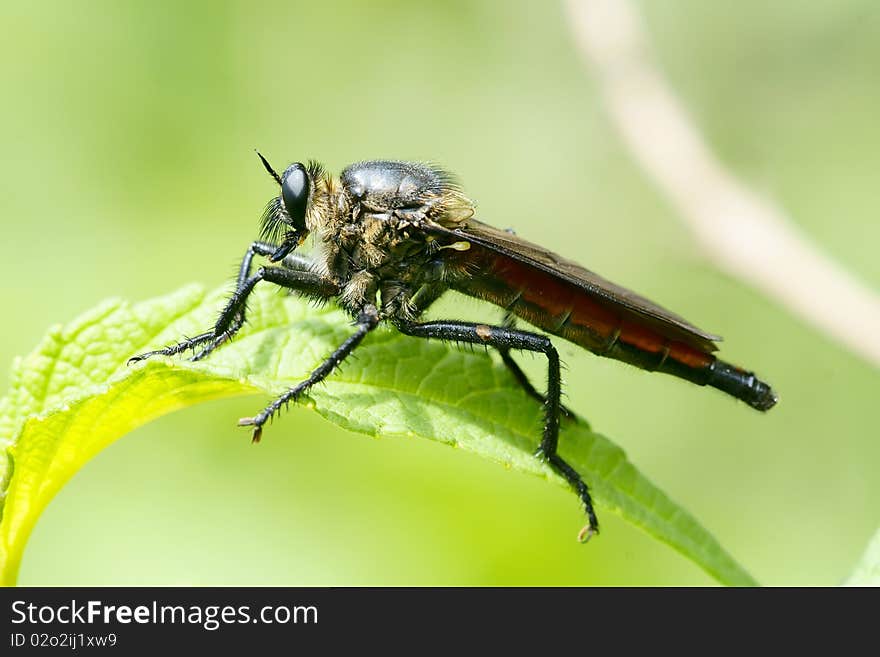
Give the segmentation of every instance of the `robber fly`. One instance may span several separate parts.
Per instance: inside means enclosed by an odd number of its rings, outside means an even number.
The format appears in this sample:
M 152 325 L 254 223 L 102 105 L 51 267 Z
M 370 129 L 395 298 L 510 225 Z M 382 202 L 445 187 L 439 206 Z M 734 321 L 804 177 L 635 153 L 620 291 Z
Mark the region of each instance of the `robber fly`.
M 561 407 L 560 358 L 546 334 L 515 328 L 513 318 L 520 318 L 542 331 L 566 339 L 594 353 L 721 390 L 764 412 L 778 401 L 770 387 L 751 373 L 717 359 L 712 353 L 719 338 L 700 329 L 654 303 L 508 231 L 499 230 L 474 219 L 474 206 L 449 174 L 434 165 L 399 161 L 365 161 L 348 166 L 337 180 L 316 163 L 293 163 L 280 175 L 258 154 L 266 170 L 280 186 L 280 194 L 269 202 L 262 220 L 261 239 L 250 245 L 242 261 L 236 289 L 211 330 L 169 347 L 135 356 L 132 361 L 198 349 L 191 360 L 201 360 L 234 336 L 246 321 L 246 300 L 258 283 L 265 281 L 318 300 L 334 299 L 354 318 L 354 332 L 305 380 L 284 393 L 254 417 L 240 419 L 239 425 L 253 427 L 253 441 L 259 441 L 264 425 L 287 403 L 295 401 L 328 375 L 384 320 L 409 336 L 494 347 L 526 393 L 544 403 L 544 431 L 536 455 L 567 480 L 579 496 L 589 521 L 578 537 L 585 541 L 600 529 L 586 482 L 557 452 Z M 421 322 L 422 314 L 449 289 L 501 306 L 508 319 L 499 325 L 450 320 Z M 546 396 L 537 392 L 509 352 L 530 351 L 545 355 L 549 367 Z M 308 258 L 293 251 L 312 233 L 316 239 L 316 254 Z M 253 257 L 262 255 L 271 263 L 251 273 Z

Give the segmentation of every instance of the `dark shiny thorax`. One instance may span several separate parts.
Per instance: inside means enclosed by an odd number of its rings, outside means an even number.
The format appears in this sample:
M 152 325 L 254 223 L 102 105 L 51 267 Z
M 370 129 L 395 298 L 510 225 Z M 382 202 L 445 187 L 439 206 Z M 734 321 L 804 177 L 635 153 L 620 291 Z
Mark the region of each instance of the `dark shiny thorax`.
M 444 181 L 439 172 L 424 164 L 410 162 L 374 160 L 357 163 L 349 166 L 341 173 L 341 181 L 344 189 L 356 202 L 373 211 L 384 212 L 399 209 L 419 210 L 443 194 Z
M 335 219 L 325 228 L 323 239 L 328 272 L 338 279 L 343 288 L 341 303 L 353 313 L 365 303 L 372 303 L 378 293 L 383 316 L 394 318 L 409 307 L 409 301 L 424 285 L 440 279 L 443 257 L 430 244 L 422 225 L 429 220 L 436 221 L 448 203 L 451 185 L 443 172 L 429 165 L 409 162 L 376 160 L 352 164 L 341 173 L 337 199 L 331 204 L 335 210 Z

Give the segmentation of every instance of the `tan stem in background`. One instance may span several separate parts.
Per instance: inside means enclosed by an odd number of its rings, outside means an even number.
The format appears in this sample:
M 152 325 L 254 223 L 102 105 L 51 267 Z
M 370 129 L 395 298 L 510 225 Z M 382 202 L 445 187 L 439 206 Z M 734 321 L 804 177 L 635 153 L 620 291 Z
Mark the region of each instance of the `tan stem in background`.
M 880 297 L 841 266 L 814 246 L 782 211 L 740 182 L 714 155 L 651 58 L 641 17 L 628 0 L 566 0 L 570 24 L 581 52 L 596 74 L 609 114 L 635 158 L 669 198 L 710 257 L 727 273 L 747 282 L 873 364 L 880 366 Z

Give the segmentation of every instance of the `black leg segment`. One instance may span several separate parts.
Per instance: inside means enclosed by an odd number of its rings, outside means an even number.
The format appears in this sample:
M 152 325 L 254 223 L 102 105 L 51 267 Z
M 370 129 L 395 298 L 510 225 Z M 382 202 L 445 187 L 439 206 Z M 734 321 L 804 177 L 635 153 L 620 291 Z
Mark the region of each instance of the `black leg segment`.
M 209 331 L 190 338 L 187 338 L 176 344 L 161 349 L 150 351 L 131 357 L 127 362 L 128 365 L 144 360 L 157 355 L 162 355 L 171 356 L 197 347 L 214 338 L 214 331 Z
M 237 287 L 221 313 L 213 329 L 192 338 L 188 338 L 175 345 L 141 354 L 129 359 L 129 364 L 157 355 L 174 355 L 204 345 L 203 349 L 194 355 L 191 360 L 199 360 L 205 357 L 236 334 L 245 323 L 247 298 L 259 281 L 267 281 L 288 289 L 318 298 L 329 298 L 338 294 L 338 286 L 331 280 L 315 272 L 283 267 L 261 267 L 254 276 L 249 274 L 251 262 L 254 255 L 263 255 L 270 249 L 275 250 L 274 246 L 268 243 L 254 242 L 243 259 L 240 269 Z M 292 265 L 305 264 L 297 257 Z
M 417 324 L 398 323 L 397 327 L 402 333 L 417 337 L 491 346 L 500 350 L 505 361 L 510 357 L 508 352 L 513 349 L 542 353 L 548 358 L 548 384 L 546 397 L 536 394 L 544 402 L 545 416 L 542 440 L 536 455 L 546 462 L 574 488 L 582 502 L 589 524 L 579 534 L 580 541 L 585 541 L 600 531 L 588 487 L 578 472 L 559 456 L 557 452 L 561 406 L 560 402 L 561 390 L 560 360 L 557 351 L 547 336 L 503 326 L 491 326 L 483 324 L 457 321 L 436 321 Z M 534 390 L 520 369 L 513 363 L 522 376 L 519 381 Z
M 510 352 L 510 348 L 497 348 L 503 362 L 519 384 L 528 395 L 544 404 L 546 400 L 545 396 L 538 391 L 530 381 L 525 373 L 514 359 Z M 503 318 L 502 325 L 505 328 L 515 328 L 517 317 L 508 311 Z M 560 411 L 563 416 L 567 418 L 573 418 L 576 416 L 572 412 L 563 405 L 560 405 Z
M 254 256 L 258 255 L 266 257 L 270 256 L 278 250 L 279 246 L 266 242 L 256 241 L 251 244 L 241 262 L 235 290 L 240 292 L 250 276 L 251 265 Z M 226 331 L 219 335 L 212 331 L 210 344 L 197 354 L 193 356 L 192 360 L 201 360 L 237 333 L 245 322 L 244 309 L 237 315 Z M 283 259 L 283 265 L 291 270 L 308 272 L 311 264 L 310 260 L 297 254 L 290 254 Z
M 268 242 L 256 241 L 251 244 L 241 262 L 237 279 L 236 289 L 240 289 L 243 284 L 250 275 L 251 265 L 253 259 L 255 255 L 269 257 L 278 250 L 279 246 Z M 296 254 L 289 254 L 282 260 L 282 264 L 287 268 L 299 271 L 309 271 L 312 262 L 306 257 Z
M 379 322 L 378 310 L 373 306 L 368 304 L 361 312 L 356 321 L 357 330 L 302 382 L 286 391 L 256 416 L 239 419 L 239 426 L 254 426 L 252 442 L 259 442 L 262 434 L 262 426 L 272 418 L 279 409 L 292 401 L 294 402 L 310 388 L 324 379 L 361 343 L 365 336 L 377 326 Z
M 222 311 L 215 325 L 211 341 L 204 349 L 191 358 L 195 361 L 203 359 L 218 347 L 235 335 L 245 322 L 247 298 L 259 282 L 264 281 L 274 283 L 285 288 L 301 292 L 305 294 L 327 298 L 334 296 L 339 291 L 335 284 L 317 273 L 292 270 L 282 267 L 261 267 L 256 273 L 243 281 Z
M 528 377 L 511 355 L 509 348 L 498 348 L 501 357 L 503 362 L 519 384 L 528 395 L 544 404 L 546 400 L 545 396 L 538 391 L 529 380 Z M 560 411 L 561 415 L 567 418 L 573 418 L 576 416 L 568 408 L 560 404 Z

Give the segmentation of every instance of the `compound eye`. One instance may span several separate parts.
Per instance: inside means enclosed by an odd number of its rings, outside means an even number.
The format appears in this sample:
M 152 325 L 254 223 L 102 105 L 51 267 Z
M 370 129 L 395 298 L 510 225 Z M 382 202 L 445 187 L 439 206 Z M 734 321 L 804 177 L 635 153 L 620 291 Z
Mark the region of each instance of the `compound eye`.
M 294 227 L 299 230 L 305 230 L 305 217 L 309 193 L 309 182 L 307 174 L 302 164 L 297 163 L 290 166 L 283 174 L 281 185 L 283 203 Z

